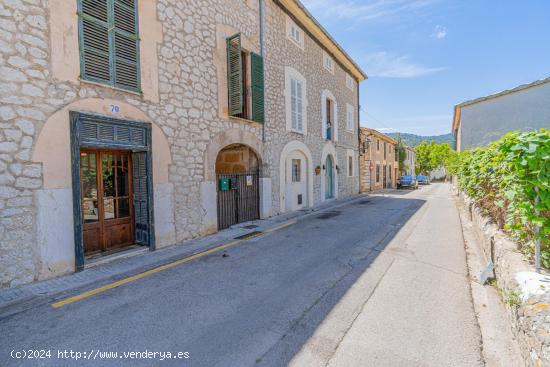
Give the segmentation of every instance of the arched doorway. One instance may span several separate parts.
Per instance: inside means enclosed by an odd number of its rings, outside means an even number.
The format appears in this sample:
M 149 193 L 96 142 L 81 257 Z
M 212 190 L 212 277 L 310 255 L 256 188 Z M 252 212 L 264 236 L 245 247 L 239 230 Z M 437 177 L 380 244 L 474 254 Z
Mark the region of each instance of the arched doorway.
M 219 152 L 217 156 L 215 169 L 217 182 L 217 208 L 218 230 L 224 229 L 238 223 L 259 219 L 260 215 L 259 210 L 259 170 L 260 164 L 258 156 L 251 148 L 246 145 L 240 144 L 233 144 L 226 147 Z
M 280 154 L 279 177 L 279 205 L 280 213 L 288 212 L 312 206 L 314 201 L 313 192 L 313 185 L 314 181 L 313 177 L 313 161 L 311 153 L 308 147 L 303 142 L 297 141 L 290 141 L 285 145 Z
M 42 164 L 43 182 L 41 189 L 37 193 L 37 209 L 36 242 L 41 256 L 38 278 L 43 279 L 81 269 L 91 257 L 111 254 L 129 245 L 138 244 L 146 246 L 152 249 L 175 244 L 173 185 L 168 178 L 168 168 L 171 163 L 171 156 L 169 144 L 161 129 L 142 110 L 118 100 L 90 98 L 79 100 L 67 105 L 50 116 L 41 130 L 35 145 L 32 158 L 33 162 Z M 110 112 L 113 105 L 120 107 L 118 113 Z M 72 127 L 75 134 L 68 134 Z
M 308 191 L 309 169 L 308 159 L 302 151 L 298 150 L 295 150 L 287 155 L 285 165 L 286 169 L 285 198 L 285 207 L 287 211 L 293 211 L 301 209 L 309 205 Z
M 333 159 L 331 155 L 328 155 L 326 159 L 325 166 L 325 199 L 333 199 L 334 197 L 334 166 Z

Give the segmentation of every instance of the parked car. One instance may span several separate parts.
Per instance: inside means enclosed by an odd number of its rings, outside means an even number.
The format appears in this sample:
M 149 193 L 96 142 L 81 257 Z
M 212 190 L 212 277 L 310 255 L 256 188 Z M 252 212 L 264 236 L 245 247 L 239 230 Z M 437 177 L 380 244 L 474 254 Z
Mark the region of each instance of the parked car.
M 415 176 L 409 175 L 402 175 L 398 180 L 398 188 L 410 188 L 415 189 L 418 187 L 418 183 Z
M 417 182 L 422 185 L 426 185 L 430 183 L 429 177 L 424 175 L 417 175 L 416 178 Z

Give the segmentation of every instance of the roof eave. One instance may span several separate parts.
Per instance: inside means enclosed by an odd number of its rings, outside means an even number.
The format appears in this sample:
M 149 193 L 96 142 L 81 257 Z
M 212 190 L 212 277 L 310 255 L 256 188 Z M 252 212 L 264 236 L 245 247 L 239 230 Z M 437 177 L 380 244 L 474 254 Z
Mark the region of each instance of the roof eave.
M 539 80 L 529 83 L 520 85 L 516 87 L 492 94 L 482 97 L 477 98 L 470 100 L 465 101 L 456 105 L 455 107 L 465 107 L 492 99 L 496 98 L 517 92 L 527 89 L 545 84 L 550 82 L 550 77 L 543 79 Z
M 293 16 L 297 18 L 300 22 L 333 56 L 360 82 L 369 78 L 366 74 L 353 60 L 344 50 L 330 35 L 305 7 L 299 0 L 279 0 L 279 3 L 287 9 Z
M 452 131 L 453 135 L 456 137 L 457 132 L 460 124 L 461 108 L 460 104 L 454 107 L 454 113 Z

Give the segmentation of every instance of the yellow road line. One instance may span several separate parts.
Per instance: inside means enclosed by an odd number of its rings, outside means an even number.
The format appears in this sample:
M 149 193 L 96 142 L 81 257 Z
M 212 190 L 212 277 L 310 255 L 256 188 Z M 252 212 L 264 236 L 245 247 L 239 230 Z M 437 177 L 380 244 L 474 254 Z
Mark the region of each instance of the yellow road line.
M 266 233 L 271 233 L 276 231 L 287 227 L 297 223 L 298 222 L 294 220 L 283 224 L 279 226 L 269 229 L 263 232 Z
M 262 236 L 265 233 L 271 233 L 287 227 L 296 223 L 296 221 L 291 221 L 281 225 L 242 240 L 235 240 L 211 249 L 190 256 L 152 269 L 130 277 L 125 278 L 120 280 L 103 286 L 83 293 L 51 304 L 52 308 L 59 308 L 64 306 L 92 296 L 120 286 L 152 275 L 199 258 L 215 253 L 233 246 L 239 243 Z

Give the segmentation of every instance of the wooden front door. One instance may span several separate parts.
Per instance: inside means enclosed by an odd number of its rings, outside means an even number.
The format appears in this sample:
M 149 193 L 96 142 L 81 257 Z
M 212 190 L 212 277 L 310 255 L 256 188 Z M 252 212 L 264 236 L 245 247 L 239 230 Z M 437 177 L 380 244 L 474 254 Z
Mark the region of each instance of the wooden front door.
M 90 255 L 123 247 L 134 243 L 134 214 L 132 196 L 132 171 L 131 152 L 123 151 L 81 150 L 81 165 L 80 169 L 81 181 L 84 255 Z

